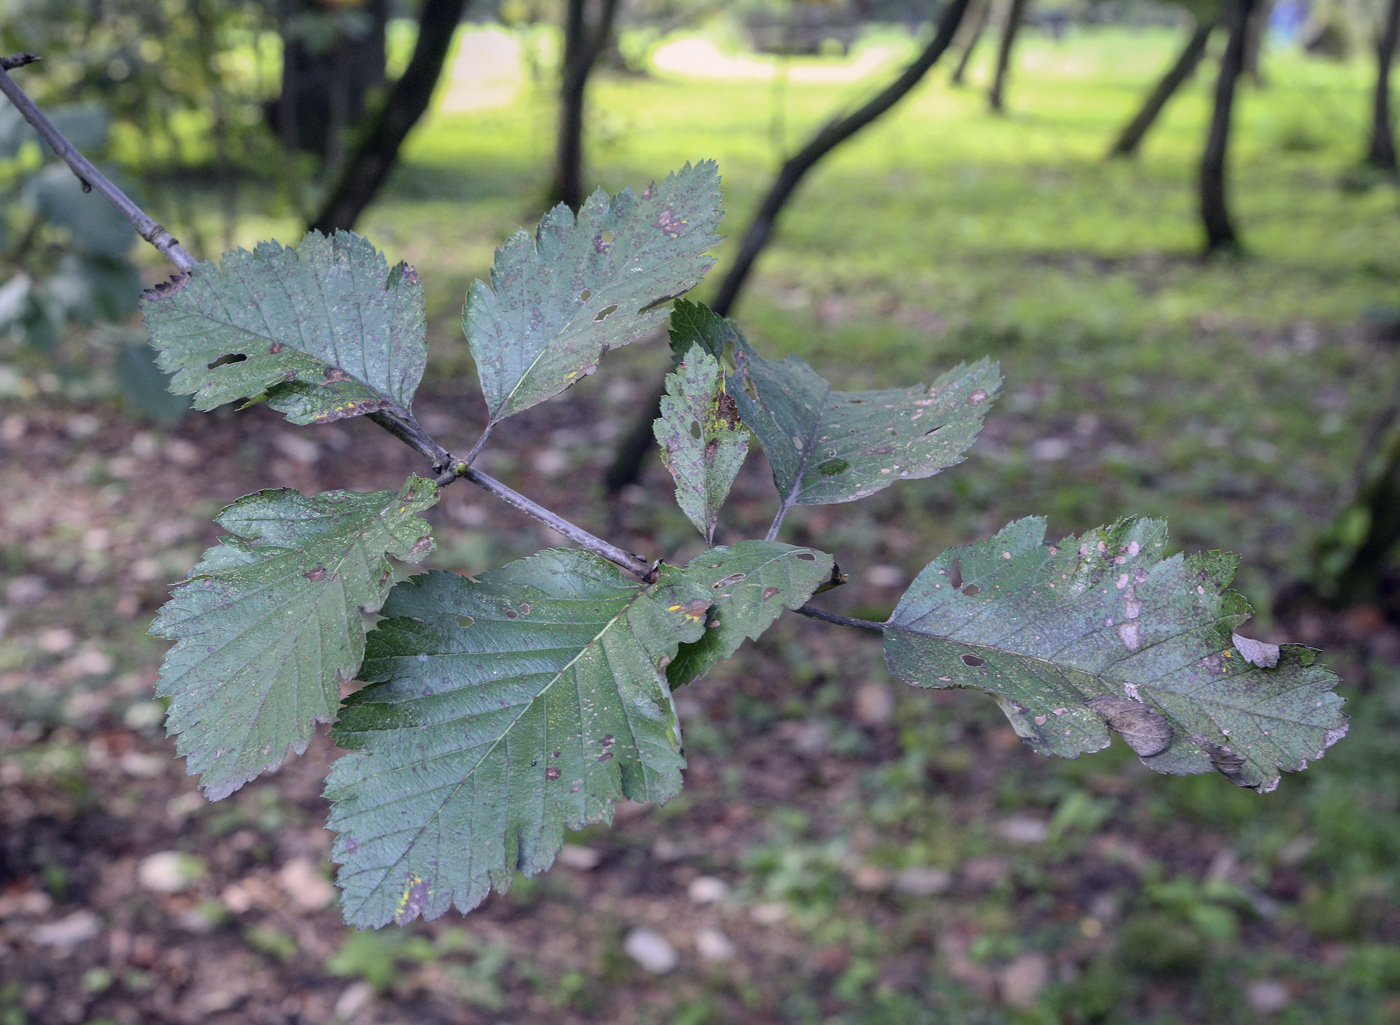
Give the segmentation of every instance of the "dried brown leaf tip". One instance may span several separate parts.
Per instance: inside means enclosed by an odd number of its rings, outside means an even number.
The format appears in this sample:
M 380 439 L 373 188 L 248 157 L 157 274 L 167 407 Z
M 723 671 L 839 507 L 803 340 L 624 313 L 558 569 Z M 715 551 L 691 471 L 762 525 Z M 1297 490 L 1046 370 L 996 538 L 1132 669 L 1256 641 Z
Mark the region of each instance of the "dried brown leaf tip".
M 182 272 L 171 276 L 168 280 L 160 282 L 143 291 L 140 296 L 141 301 L 157 301 L 171 298 L 180 292 L 190 280 L 192 276 L 190 272 Z

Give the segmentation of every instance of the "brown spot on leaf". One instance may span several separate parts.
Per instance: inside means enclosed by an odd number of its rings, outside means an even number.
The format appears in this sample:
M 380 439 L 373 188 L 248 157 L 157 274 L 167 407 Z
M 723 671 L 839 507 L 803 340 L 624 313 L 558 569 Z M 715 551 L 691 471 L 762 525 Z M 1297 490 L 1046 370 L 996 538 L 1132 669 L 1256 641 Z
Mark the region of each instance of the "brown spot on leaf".
M 961 661 L 967 666 L 976 668 L 986 664 L 986 660 L 977 656 L 969 654 L 965 654 L 961 656 Z
M 673 238 L 678 236 L 687 223 L 684 219 L 677 216 L 670 208 L 666 208 L 657 215 L 656 226 L 669 236 Z
M 407 891 L 398 911 L 395 916 L 396 923 L 402 925 L 418 916 L 426 904 L 430 891 L 429 884 L 416 877 L 411 877 L 413 881 Z
M 552 766 L 546 768 L 545 775 L 546 780 L 554 781 L 560 778 L 562 773 L 559 767 Z
M 967 401 L 967 405 L 975 405 L 979 404 L 987 399 L 988 393 L 983 389 L 979 388 L 972 392 Z
M 780 589 L 775 586 L 768 586 L 762 591 L 761 600 L 765 602 L 775 595 L 779 593 Z
M 738 427 L 740 420 L 737 405 L 731 395 L 723 391 L 718 395 L 717 408 L 718 416 L 731 428 Z
M 328 578 L 328 570 L 324 567 L 318 567 L 303 574 L 304 578 L 314 583 L 319 583 Z
M 1109 728 L 1119 733 L 1132 749 L 1141 757 L 1145 758 L 1162 753 L 1170 747 L 1173 739 L 1173 730 L 1167 719 L 1144 702 L 1125 698 L 1102 696 L 1089 699 L 1085 704 L 1104 718 Z
M 283 343 L 274 341 L 270 346 L 268 350 L 269 354 L 277 354 L 284 350 L 285 347 Z
M 421 537 L 415 541 L 409 550 L 409 555 L 419 555 L 427 552 L 433 548 L 433 539 L 430 534 Z
M 342 369 L 335 367 L 328 367 L 322 383 L 327 384 L 350 380 L 350 375 Z

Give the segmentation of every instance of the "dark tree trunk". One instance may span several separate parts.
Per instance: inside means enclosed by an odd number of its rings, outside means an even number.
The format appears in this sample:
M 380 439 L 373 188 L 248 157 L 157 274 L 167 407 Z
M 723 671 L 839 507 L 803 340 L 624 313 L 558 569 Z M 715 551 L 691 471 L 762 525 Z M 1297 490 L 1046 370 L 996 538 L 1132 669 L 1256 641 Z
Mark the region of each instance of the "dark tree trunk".
M 272 109 L 273 128 L 288 150 L 303 150 L 324 158 L 331 157 L 343 143 L 344 133 L 363 113 L 367 94 L 385 82 L 385 35 L 389 0 L 368 0 L 367 9 L 371 29 L 357 39 L 341 34 L 327 50 L 312 50 L 302 38 L 284 36 L 281 94 Z M 304 0 L 286 0 L 282 7 L 284 28 L 293 15 L 310 12 L 311 5 Z
M 958 61 L 949 80 L 951 85 L 958 87 L 964 86 L 966 72 L 973 54 L 989 21 L 993 0 L 973 0 L 974 5 L 971 9 L 971 15 L 964 23 L 958 35 L 963 44 Z
M 424 0 L 414 51 L 403 74 L 394 84 L 319 212 L 309 226 L 326 234 L 337 229 L 350 230 L 387 179 L 405 139 L 426 110 L 441 74 L 452 39 L 469 0 Z
M 551 205 L 562 202 L 576 211 L 583 202 L 583 133 L 587 82 L 599 56 L 607 45 L 618 4 L 616 0 L 600 0 L 594 5 L 585 0 L 568 0 L 565 13 L 563 54 L 561 64 L 560 106 L 554 176 L 549 197 Z M 588 10 L 591 6 L 596 8 L 596 15 L 589 25 Z
M 998 114 L 1004 112 L 1004 97 L 1015 40 L 1024 17 L 1027 0 L 1010 0 L 1005 23 L 1003 27 L 998 52 L 995 74 L 988 98 L 991 109 Z
M 831 151 L 890 110 L 917 85 L 948 48 L 970 4 L 970 0 L 951 0 L 930 43 L 893 82 L 859 109 L 846 116 L 832 120 L 812 136 L 805 146 L 783 164 L 744 234 L 737 255 L 710 306 L 717 312 L 727 317 L 746 282 L 758 256 L 770 240 L 779 215 L 806 174 Z M 653 448 L 652 421 L 659 415 L 660 393 L 659 389 L 622 441 L 604 480 L 610 495 L 636 481 L 647 453 Z
M 1377 73 L 1374 97 L 1372 131 L 1366 163 L 1393 174 L 1397 171 L 1397 159 L 1390 103 L 1390 73 L 1400 39 L 1400 0 L 1389 0 L 1383 29 L 1377 41 Z
M 1133 156 L 1149 130 L 1172 97 L 1193 75 L 1205 53 L 1209 39 L 1217 23 L 1214 19 L 1195 24 L 1184 48 L 1172 66 L 1159 81 L 1146 99 L 1141 109 L 1125 127 L 1109 151 L 1109 158 Z
M 1255 8 L 1252 13 L 1247 31 L 1243 61 L 1243 71 L 1257 87 L 1265 87 L 1267 82 L 1262 69 L 1262 57 L 1274 0 L 1258 0 Z
M 1239 240 L 1229 215 L 1226 198 L 1226 165 L 1232 113 L 1237 81 L 1242 70 L 1247 29 L 1255 0 L 1230 0 L 1226 7 L 1225 22 L 1229 35 L 1224 53 L 1221 58 L 1212 117 L 1200 167 L 1199 183 L 1200 211 L 1205 232 L 1207 254 L 1239 249 Z

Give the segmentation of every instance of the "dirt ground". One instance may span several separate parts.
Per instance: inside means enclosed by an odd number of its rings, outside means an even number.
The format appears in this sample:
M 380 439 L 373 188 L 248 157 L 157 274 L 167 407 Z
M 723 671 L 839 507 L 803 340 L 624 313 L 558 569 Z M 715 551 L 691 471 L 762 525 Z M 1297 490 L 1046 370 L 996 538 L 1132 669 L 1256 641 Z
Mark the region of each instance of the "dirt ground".
M 171 430 L 135 425 L 114 406 L 76 407 L 57 399 L 14 406 L 0 417 L 4 599 L 0 631 L 0 1023 L 570 1023 L 1343 1020 L 1308 1013 L 1327 985 L 1298 966 L 1339 972 L 1353 948 L 1290 912 L 1314 901 L 1304 848 L 1245 858 L 1210 811 L 1179 815 L 1151 795 L 1163 782 L 1120 751 L 1075 763 L 1066 777 L 1021 746 L 990 702 L 973 694 L 905 692 L 879 669 L 878 642 L 794 617 L 680 700 L 691 741 L 685 794 L 665 810 L 624 804 L 613 827 L 575 835 L 554 869 L 463 917 L 358 935 L 339 924 L 320 786 L 336 749 L 321 735 L 304 755 L 218 804 L 205 803 L 164 737 L 153 687 L 163 645 L 143 633 L 169 589 L 218 534 L 210 519 L 220 505 L 258 488 L 397 488 L 415 457 L 367 422 L 297 430 L 265 409 L 190 417 Z M 579 522 L 645 553 L 675 548 L 686 525 L 647 498 L 667 485 L 655 466 L 643 486 L 610 505 L 582 482 L 599 476 L 621 423 L 586 405 L 593 397 L 537 408 L 496 440 L 486 468 Z M 431 514 L 441 548 L 431 565 L 477 571 L 555 542 L 542 528 L 459 481 Z M 842 610 L 890 607 L 907 579 L 915 542 L 889 523 L 866 525 L 869 569 L 851 582 Z M 1397 657 L 1400 636 L 1365 609 L 1336 619 L 1312 611 L 1292 625 L 1356 668 Z M 420 419 L 450 443 L 470 442 L 480 414 L 471 397 L 439 391 L 419 398 Z M 755 458 L 736 490 L 737 517 L 762 530 L 770 486 Z M 1387 891 L 1367 907 L 1364 939 L 1373 946 L 1400 943 L 1400 911 Z M 1196 888 L 1185 932 L 1167 903 L 1142 904 L 1149 887 L 1186 879 Z M 1205 808 L 1233 809 L 1240 795 L 1219 779 L 1202 780 Z M 1208 909 L 1225 907 L 1238 926 L 1212 934 Z M 624 382 L 608 398 L 625 409 L 644 389 Z M 1400 1021 L 1400 995 L 1365 1005 Z

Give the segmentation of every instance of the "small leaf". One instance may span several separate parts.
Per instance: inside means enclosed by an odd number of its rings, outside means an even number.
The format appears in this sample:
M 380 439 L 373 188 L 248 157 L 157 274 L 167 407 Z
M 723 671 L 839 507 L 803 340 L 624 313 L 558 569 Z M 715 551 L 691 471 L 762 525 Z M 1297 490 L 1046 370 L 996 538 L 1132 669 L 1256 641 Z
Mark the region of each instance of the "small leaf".
M 740 423 L 733 399 L 724 390 L 723 376 L 717 360 L 697 348 L 690 351 L 674 373 L 666 377 L 666 391 L 660 402 L 662 416 L 654 422 L 654 435 L 661 446 L 663 462 L 675 480 L 677 503 L 704 537 L 707 544 L 712 544 L 718 514 L 747 454 L 748 432 Z
M 260 243 L 251 253 L 240 249 L 225 254 L 219 267 L 208 264 L 142 295 L 142 309 L 161 368 L 173 374 L 172 391 L 194 395 L 195 409 L 206 410 L 240 399 L 265 399 L 295 424 L 321 423 L 383 410 L 402 415 L 408 412 L 426 362 L 426 333 L 422 286 L 415 271 L 401 263 L 390 270 L 384 257 L 366 240 L 346 231 L 327 237 L 311 231 L 296 250 L 273 241 Z
M 1250 608 L 1241 596 L 1226 589 L 1238 560 L 1221 552 L 1165 558 L 1166 530 L 1161 520 L 1129 520 L 1045 547 L 1045 520 L 1031 517 L 1011 524 L 990 541 L 944 553 L 917 577 L 886 625 L 886 657 L 892 673 L 920 687 L 976 687 L 994 695 L 1018 734 L 1040 753 L 1072 757 L 1107 746 L 1111 729 L 1121 734 L 1147 766 L 1164 773 L 1222 772 L 1235 784 L 1266 792 L 1277 787 L 1280 770 L 1300 771 L 1346 733 L 1334 675 L 1314 663 L 1314 652 L 1293 644 L 1277 648 L 1274 668 L 1253 666 L 1231 632 L 1248 618 Z
M 610 199 L 599 189 L 585 203 L 577 217 L 562 203 L 546 215 L 533 238 L 521 230 L 497 250 L 490 286 L 478 280 L 470 286 L 462 322 L 478 368 L 491 425 L 554 396 L 593 371 L 604 352 L 637 340 L 666 321 L 667 301 L 693 288 L 714 262 L 704 254 L 720 240 L 714 233 L 720 217 L 717 168 L 713 161 L 701 161 L 649 186 L 639 198 L 627 189 Z
M 683 642 L 698 638 L 711 597 L 682 570 L 663 566 L 657 582 L 643 588 L 601 559 L 586 552 L 550 550 L 472 579 L 435 571 L 396 586 L 384 608 L 385 619 L 371 635 L 363 675 L 375 684 L 348 698 L 333 736 L 353 752 L 334 764 L 325 793 L 333 802 L 328 826 L 340 833 L 334 845 L 346 921 L 362 927 L 439 916 L 454 904 L 464 913 L 477 906 L 493 887 L 504 892 L 518 869 L 531 876 L 549 867 L 562 845 L 565 830 L 611 820 L 614 799 L 665 802 L 681 788 L 680 732 L 661 668 Z
M 732 366 L 726 386 L 745 425 L 759 438 L 769 459 L 779 494 L 785 506 L 841 503 L 863 498 L 899 480 L 927 478 L 961 461 L 978 434 L 986 411 L 1001 381 L 997 366 L 984 360 L 971 366 L 961 365 L 938 378 L 931 387 L 838 393 L 801 359 L 771 360 L 758 355 L 732 324 L 698 303 L 678 301 L 671 320 L 672 351 L 682 353 L 697 345 L 728 366 Z
M 389 590 L 391 570 L 384 553 L 415 563 L 432 549 L 431 533 L 417 515 L 435 503 L 437 490 L 432 482 L 411 476 L 402 490 L 360 494 L 337 490 L 309 498 L 291 490 L 263 491 L 238 500 L 219 515 L 218 523 L 233 534 L 209 551 L 159 612 L 151 633 L 178 641 L 166 655 L 157 689 L 158 696 L 173 697 L 166 726 L 192 774 L 202 773 L 201 783 L 211 801 L 222 798 L 262 772 L 277 768 L 290 752 L 303 753 L 317 722 L 332 721 L 339 703 L 339 685 L 355 678 L 365 646 L 360 611 L 377 611 Z
M 733 655 L 745 638 L 756 639 L 775 621 L 784 608 L 797 610 L 832 573 L 833 556 L 813 549 L 760 540 L 747 540 L 730 547 L 716 547 L 691 560 L 684 572 L 712 596 L 713 605 L 706 617 L 706 631 L 700 639 L 682 645 L 667 669 L 667 679 L 673 689 L 696 680 L 717 663 Z

